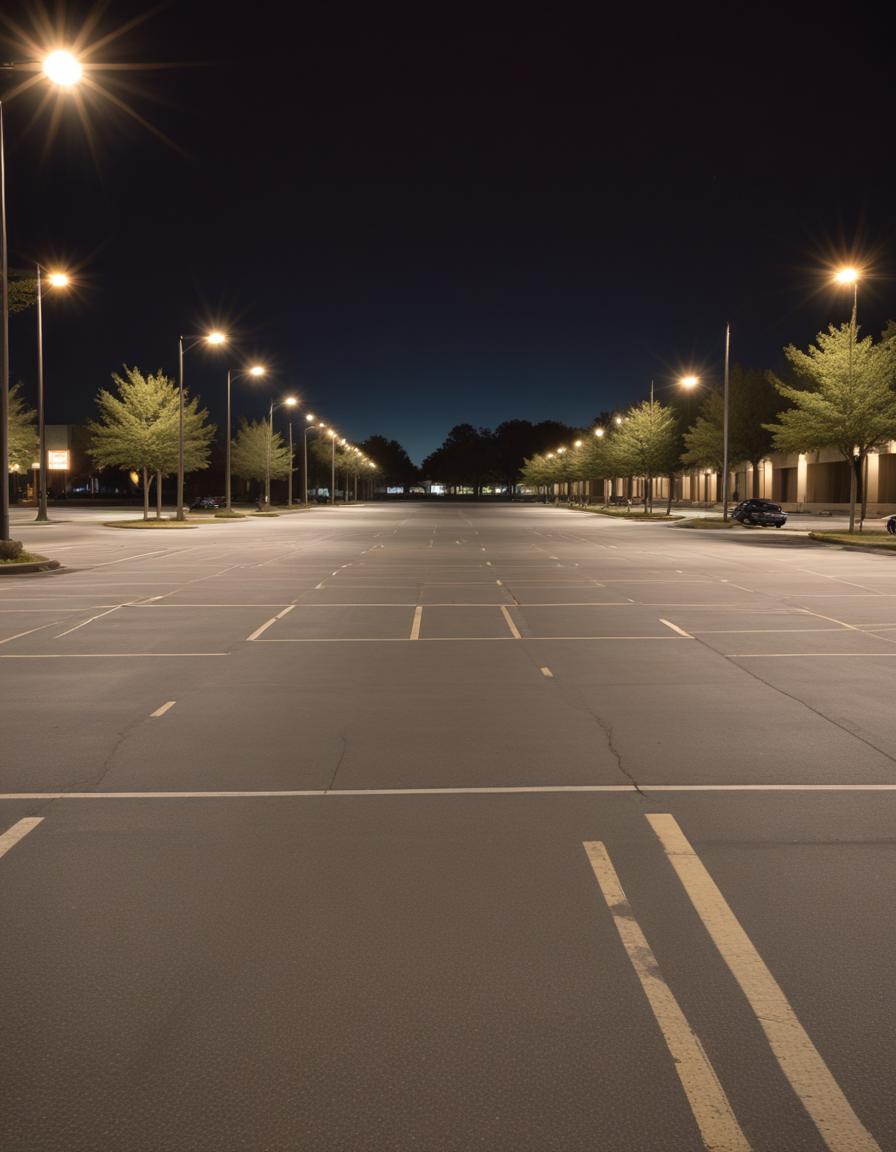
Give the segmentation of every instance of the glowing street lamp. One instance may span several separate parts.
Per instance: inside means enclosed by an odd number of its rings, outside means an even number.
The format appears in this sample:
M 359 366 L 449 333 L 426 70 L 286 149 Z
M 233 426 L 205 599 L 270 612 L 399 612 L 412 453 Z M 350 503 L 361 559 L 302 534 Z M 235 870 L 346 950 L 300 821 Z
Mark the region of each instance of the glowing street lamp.
M 201 336 L 187 337 L 191 342 L 185 350 L 184 345 L 185 336 L 181 335 L 178 339 L 179 389 L 178 471 L 177 482 L 176 520 L 181 521 L 186 519 L 184 505 L 184 354 L 202 343 L 215 347 L 223 346 L 228 340 L 228 336 L 219 330 L 213 330 Z
M 65 50 L 55 50 L 48 55 L 43 62 L 43 73 L 53 83 L 62 88 L 70 88 L 77 84 L 83 78 L 83 68 L 81 64 L 73 54 Z
M 5 149 L 2 99 L 0 101 L 0 540 L 9 539 L 9 438 L 8 427 L 9 405 L 8 275 L 8 253 L 6 219 L 5 169 Z M 49 82 L 62 89 L 72 88 L 82 77 L 82 66 L 71 53 L 61 49 L 50 53 L 42 63 L 43 74 Z M 14 68 L 14 63 L 3 68 Z
M 605 429 L 602 427 L 597 427 L 594 431 L 594 436 L 601 440 L 605 435 Z
M 284 407 L 294 408 L 300 401 L 293 395 L 286 397 L 277 404 L 271 399 L 269 411 L 269 431 L 265 485 L 265 505 L 270 506 L 271 459 L 272 455 L 273 427 L 273 414 L 275 410 Z M 290 472 L 288 478 L 288 501 L 291 506 L 291 479 L 292 457 L 292 431 L 290 422 L 289 426 Z
M 36 267 L 37 366 L 38 403 L 39 470 L 38 475 L 38 508 L 36 522 L 48 522 L 47 497 L 47 456 L 44 405 L 42 300 L 42 266 L 37 262 Z M 57 271 L 47 275 L 48 282 L 54 289 L 64 289 L 70 285 L 70 277 L 65 272 Z
M 232 509 L 231 482 L 231 442 L 232 428 L 231 405 L 231 386 L 232 378 L 238 378 L 244 376 L 259 378 L 266 374 L 266 368 L 261 365 L 253 365 L 247 369 L 237 370 L 228 369 L 227 376 L 226 457 L 225 482 L 226 502 L 226 508 L 229 513 Z M 223 343 L 223 341 L 211 339 L 211 335 L 218 336 L 222 334 L 213 332 L 208 339 L 209 344 Z
M 678 382 L 681 388 L 686 391 L 692 391 L 699 386 L 700 381 L 698 376 L 694 375 L 687 375 L 680 378 Z

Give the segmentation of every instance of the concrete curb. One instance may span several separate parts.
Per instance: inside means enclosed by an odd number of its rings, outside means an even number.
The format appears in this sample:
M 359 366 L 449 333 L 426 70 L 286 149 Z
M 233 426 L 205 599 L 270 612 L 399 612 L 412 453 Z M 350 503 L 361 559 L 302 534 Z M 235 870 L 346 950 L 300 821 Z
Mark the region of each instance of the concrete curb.
M 0 565 L 0 576 L 33 573 L 57 569 L 61 567 L 60 561 L 39 557 L 35 560 L 21 563 Z

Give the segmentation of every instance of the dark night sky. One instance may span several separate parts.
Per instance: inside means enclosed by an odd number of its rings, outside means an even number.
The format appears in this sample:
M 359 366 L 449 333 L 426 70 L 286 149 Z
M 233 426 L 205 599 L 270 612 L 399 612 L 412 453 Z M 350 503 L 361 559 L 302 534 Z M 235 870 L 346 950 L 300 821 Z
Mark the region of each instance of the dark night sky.
M 719 373 L 722 329 L 731 319 L 734 358 L 762 366 L 775 364 L 786 341 L 806 344 L 821 325 L 848 315 L 848 301 L 823 284 L 824 263 L 844 253 L 871 259 L 875 275 L 860 292 L 860 321 L 877 330 L 896 309 L 891 299 L 894 240 L 889 74 L 885 37 L 868 27 L 844 44 L 833 26 L 756 21 L 755 7 L 728 5 L 725 23 L 707 24 L 676 9 L 666 24 L 592 7 L 421 6 L 416 18 L 397 6 L 218 4 L 179 1 L 168 5 L 96 54 L 105 62 L 180 62 L 181 68 L 111 73 L 117 92 L 183 151 L 168 146 L 107 104 L 90 108 L 96 159 L 70 103 L 51 143 L 47 113 L 30 126 L 40 89 L 13 100 L 6 112 L 11 264 L 62 256 L 83 268 L 78 298 L 45 305 L 48 421 L 84 421 L 97 391 L 122 361 L 176 373 L 176 337 L 212 319 L 240 336 L 232 356 L 191 353 L 186 379 L 222 421 L 225 367 L 258 354 L 277 367 L 276 391 L 297 388 L 312 408 L 356 442 L 375 431 L 400 440 L 418 462 L 459 421 L 491 426 L 511 416 L 588 423 L 598 411 L 640 398 L 652 377 L 665 384 L 684 366 Z M 33 385 L 33 314 L 11 319 L 13 375 Z M 140 7 L 113 3 L 99 21 L 101 31 L 120 28 Z M 239 388 L 236 413 L 260 414 L 267 402 L 245 382 Z M 64 10 L 73 31 L 91 7 L 72 3 Z M 33 31 L 35 6 L 6 9 Z

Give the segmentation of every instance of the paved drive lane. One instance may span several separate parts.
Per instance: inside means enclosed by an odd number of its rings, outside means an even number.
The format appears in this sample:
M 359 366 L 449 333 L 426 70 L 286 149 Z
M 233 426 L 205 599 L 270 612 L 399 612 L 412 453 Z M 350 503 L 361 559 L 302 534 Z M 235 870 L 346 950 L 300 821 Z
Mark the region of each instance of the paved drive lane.
M 896 565 L 891 557 L 828 549 L 774 533 L 711 534 L 526 506 L 394 504 L 300 514 L 162 534 L 115 532 L 84 520 L 18 531 L 67 564 L 61 572 L 0 582 L 3 758 L 0 767 L 0 889 L 4 1022 L 0 1146 L 18 1150 L 457 1149 L 896 1149 L 890 1072 L 896 1055 L 891 982 L 896 799 Z

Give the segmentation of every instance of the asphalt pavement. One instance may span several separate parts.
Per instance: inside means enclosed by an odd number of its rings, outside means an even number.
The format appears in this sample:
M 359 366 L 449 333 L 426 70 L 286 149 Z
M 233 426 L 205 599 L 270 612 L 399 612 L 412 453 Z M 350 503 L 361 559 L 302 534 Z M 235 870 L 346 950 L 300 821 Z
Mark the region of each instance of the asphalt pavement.
M 896 1149 L 893 986 L 896 786 L 896 560 L 769 531 L 703 532 L 526 505 L 370 504 L 157 533 L 110 529 L 76 512 L 49 526 L 16 525 L 25 546 L 63 561 L 59 571 L 0 579 L 0 884 L 3 1032 L 0 1066 L 0 1147 L 18 1152 L 317 1150 L 795 1150 Z

